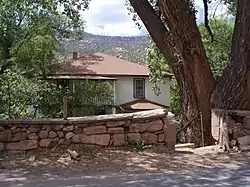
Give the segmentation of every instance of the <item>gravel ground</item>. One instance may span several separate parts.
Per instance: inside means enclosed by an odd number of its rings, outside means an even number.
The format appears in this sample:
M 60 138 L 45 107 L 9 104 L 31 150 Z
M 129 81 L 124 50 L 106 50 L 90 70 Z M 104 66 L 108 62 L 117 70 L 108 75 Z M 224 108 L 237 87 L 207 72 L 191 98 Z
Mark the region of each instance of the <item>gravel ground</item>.
M 250 160 L 250 152 L 246 152 L 226 154 L 206 154 L 198 155 L 191 152 L 183 152 L 179 151 L 172 153 L 168 153 L 159 147 L 143 150 L 145 151 L 132 151 L 128 148 L 118 150 L 110 149 L 104 149 L 93 147 L 79 147 L 74 149 L 79 153 L 80 157 L 79 161 L 70 158 L 65 149 L 59 149 L 32 151 L 33 152 L 1 155 L 1 165 L 0 186 L 24 186 L 31 187 L 39 186 L 54 187 L 75 186 L 79 187 L 84 186 L 118 186 L 122 187 L 131 186 L 208 186 L 247 186 L 250 182 L 250 168 L 248 167 Z
M 67 169 L 69 170 L 62 169 L 52 170 L 51 168 L 46 170 L 38 169 L 1 170 L 0 179 L 0 186 L 3 187 L 95 187 L 149 187 L 184 186 L 214 186 L 241 187 L 250 186 L 250 166 L 241 166 L 233 164 L 229 164 L 220 167 L 202 168 L 191 170 L 185 169 L 177 171 L 153 172 L 104 172 L 86 173 L 79 170 Z

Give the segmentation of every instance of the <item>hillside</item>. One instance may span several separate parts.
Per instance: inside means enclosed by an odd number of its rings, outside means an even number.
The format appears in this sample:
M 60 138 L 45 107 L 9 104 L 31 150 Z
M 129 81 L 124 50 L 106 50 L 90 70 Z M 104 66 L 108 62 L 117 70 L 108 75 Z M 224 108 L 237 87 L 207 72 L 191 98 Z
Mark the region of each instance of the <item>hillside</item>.
M 73 51 L 78 51 L 81 55 L 88 54 L 98 52 L 100 52 L 112 55 L 138 63 L 144 63 L 145 59 L 145 49 L 147 46 L 149 42 L 149 38 L 146 36 L 135 36 L 131 37 L 115 36 L 110 36 L 96 35 L 88 33 L 84 33 L 84 36 L 83 34 L 84 39 L 80 41 L 77 42 L 73 42 L 68 40 L 64 40 L 63 42 L 64 46 L 65 49 L 64 54 L 68 55 L 72 54 Z

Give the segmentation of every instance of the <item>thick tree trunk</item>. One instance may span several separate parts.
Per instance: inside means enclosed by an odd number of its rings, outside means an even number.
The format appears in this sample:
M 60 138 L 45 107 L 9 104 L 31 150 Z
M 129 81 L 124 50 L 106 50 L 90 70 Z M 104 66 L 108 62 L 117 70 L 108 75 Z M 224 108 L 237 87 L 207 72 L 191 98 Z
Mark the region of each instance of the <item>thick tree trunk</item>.
M 159 0 L 158 3 L 161 12 L 164 16 L 166 20 L 168 26 L 172 34 L 177 47 L 179 53 L 184 60 L 183 70 L 182 74 L 183 78 L 182 83 L 185 83 L 184 89 L 187 87 L 192 90 L 184 90 L 184 97 L 182 105 L 183 105 L 183 112 L 187 113 L 191 104 L 189 101 L 193 98 L 193 104 L 192 108 L 198 107 L 196 111 L 201 112 L 195 114 L 197 118 L 201 117 L 201 123 L 203 123 L 204 129 L 206 139 L 205 144 L 211 143 L 211 136 L 209 136 L 211 133 L 211 111 L 210 98 L 215 86 L 215 80 L 214 80 L 204 48 L 199 30 L 196 24 L 193 14 L 185 1 L 181 0 Z M 196 138 L 200 133 L 201 125 L 197 119 L 194 124 L 190 125 L 187 129 L 187 141 L 197 141 Z
M 237 11 L 234 31 L 228 65 L 224 71 L 222 76 L 217 85 L 211 98 L 212 105 L 216 108 L 231 110 L 250 110 L 250 47 L 250 0 L 237 0 Z M 220 138 L 219 141 L 220 145 L 229 145 L 229 138 Z M 226 137 L 228 137 L 228 131 L 222 131 L 221 134 Z M 226 126 L 221 129 L 226 129 Z M 228 123 L 227 120 L 223 122 Z
M 164 56 L 168 60 L 179 85 L 182 97 L 182 121 L 185 127 L 187 124 L 187 142 L 194 142 L 197 146 L 201 144 L 201 127 L 200 114 L 202 114 L 204 130 L 206 134 L 205 144 L 211 143 L 210 109 L 209 99 L 214 87 L 214 80 L 210 71 L 204 50 L 203 49 L 196 51 L 194 49 L 204 48 L 200 40 L 200 35 L 193 19 L 188 22 L 183 18 L 184 21 L 179 24 L 186 25 L 181 32 L 188 27 L 189 27 L 192 22 L 195 32 L 199 36 L 192 35 L 193 31 L 192 30 L 181 37 L 181 39 L 186 38 L 183 42 L 178 44 L 177 47 L 182 46 L 183 51 L 176 51 L 176 36 L 172 37 L 172 36 L 147 0 L 129 0 L 134 9 L 142 20 L 156 44 L 159 49 Z M 185 43 L 193 41 L 197 41 L 197 46 L 191 47 L 185 46 Z M 206 81 L 206 85 L 202 84 Z M 195 53 L 194 57 L 191 56 Z M 186 58 L 182 58 L 183 55 Z M 175 30 L 176 32 L 180 31 Z
M 211 99 L 211 101 L 214 107 L 217 108 L 232 110 L 239 109 L 246 110 L 250 110 L 250 0 L 238 0 L 236 19 L 235 24 L 234 33 L 231 46 L 231 52 L 229 58 L 229 63 L 224 72 L 216 87 Z

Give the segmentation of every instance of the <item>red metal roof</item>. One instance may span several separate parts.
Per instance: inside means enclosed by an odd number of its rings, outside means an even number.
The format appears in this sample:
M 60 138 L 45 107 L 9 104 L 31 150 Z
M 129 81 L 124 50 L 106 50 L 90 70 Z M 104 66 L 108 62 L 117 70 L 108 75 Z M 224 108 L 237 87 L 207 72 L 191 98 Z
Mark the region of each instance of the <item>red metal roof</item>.
M 167 106 L 162 105 L 146 99 L 140 99 L 136 100 L 122 104 L 121 107 L 125 109 L 142 110 L 147 110 L 163 108 L 167 108 Z
M 105 54 L 100 53 L 96 53 L 94 54 L 89 54 L 91 55 L 77 57 L 76 59 L 72 60 L 68 63 L 62 65 L 58 68 L 54 68 L 54 73 L 51 74 L 56 75 L 54 74 L 62 75 L 74 75 L 105 76 L 148 76 L 149 74 L 149 70 L 147 66 L 135 63 L 125 60 L 121 59 L 117 57 Z M 168 73 L 164 76 L 171 76 L 173 75 Z

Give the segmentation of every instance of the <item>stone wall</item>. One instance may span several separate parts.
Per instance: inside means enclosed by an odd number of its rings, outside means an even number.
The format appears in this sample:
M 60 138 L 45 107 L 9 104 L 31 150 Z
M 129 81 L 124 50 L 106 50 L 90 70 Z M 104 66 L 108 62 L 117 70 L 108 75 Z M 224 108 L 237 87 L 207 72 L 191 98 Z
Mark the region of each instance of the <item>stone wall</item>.
M 117 146 L 134 145 L 142 141 L 146 144 L 164 144 L 169 148 L 174 148 L 176 137 L 176 122 L 174 118 L 174 115 L 162 109 L 155 110 L 125 114 L 117 114 L 72 118 L 68 118 L 67 120 L 57 119 L 10 120 L 0 120 L 0 151 L 23 151 L 41 148 L 49 148 L 58 145 L 83 144 L 91 144 L 103 146 Z
M 219 143 L 220 143 L 220 137 L 222 129 L 222 124 L 224 121 L 223 113 L 224 115 L 226 111 L 230 118 L 230 121 L 226 123 L 227 127 L 227 131 L 229 136 L 229 142 L 231 140 L 230 139 L 234 139 L 238 141 L 240 145 L 241 149 L 244 146 L 249 146 L 250 144 L 250 111 L 236 110 L 230 110 L 216 109 L 212 109 L 212 116 L 211 125 L 212 135 L 215 140 Z

